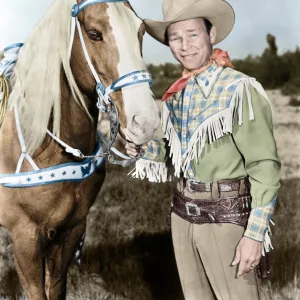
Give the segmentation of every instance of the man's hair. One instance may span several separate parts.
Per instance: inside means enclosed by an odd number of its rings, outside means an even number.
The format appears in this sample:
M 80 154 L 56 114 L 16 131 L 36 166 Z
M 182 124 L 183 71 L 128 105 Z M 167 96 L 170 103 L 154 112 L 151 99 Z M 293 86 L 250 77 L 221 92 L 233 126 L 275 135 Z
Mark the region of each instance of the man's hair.
M 203 17 L 204 22 L 208 35 L 210 35 L 211 30 L 213 26 L 212 24 L 208 19 L 204 18 Z
M 207 19 L 205 18 L 201 18 L 204 22 L 205 28 L 206 26 L 206 30 L 208 34 L 209 36 L 210 34 L 211 30 L 213 26 L 211 22 Z M 166 30 L 165 35 L 165 42 L 168 46 L 169 45 L 168 34 L 168 30 Z

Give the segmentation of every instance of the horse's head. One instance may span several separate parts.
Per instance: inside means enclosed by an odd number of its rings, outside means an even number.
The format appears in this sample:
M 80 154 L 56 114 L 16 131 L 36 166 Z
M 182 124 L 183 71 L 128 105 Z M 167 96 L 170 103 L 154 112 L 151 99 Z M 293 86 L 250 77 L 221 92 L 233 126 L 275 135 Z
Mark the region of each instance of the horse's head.
M 121 132 L 130 140 L 136 144 L 141 144 L 150 140 L 153 136 L 159 124 L 158 110 L 149 86 L 150 76 L 147 72 L 142 56 L 142 43 L 144 31 L 144 24 L 136 15 L 129 3 L 126 1 L 115 3 L 103 1 L 78 0 L 78 5 L 73 7 L 73 15 L 78 21 L 71 56 L 71 67 L 77 83 L 82 93 L 90 99 L 97 101 L 96 86 L 98 78 L 109 91 L 102 89 L 101 93 L 108 101 L 108 95 L 118 108 L 120 120 Z M 87 54 L 93 67 L 89 64 Z M 83 53 L 86 46 L 86 54 Z M 114 89 L 114 85 L 119 87 Z

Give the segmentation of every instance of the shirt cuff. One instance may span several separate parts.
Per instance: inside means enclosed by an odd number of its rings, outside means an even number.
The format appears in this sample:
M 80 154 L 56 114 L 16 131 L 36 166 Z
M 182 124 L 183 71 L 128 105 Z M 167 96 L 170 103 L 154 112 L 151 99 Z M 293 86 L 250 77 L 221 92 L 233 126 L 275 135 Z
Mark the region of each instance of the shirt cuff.
M 160 154 L 160 144 L 158 140 L 151 140 L 148 144 L 147 151 L 146 149 L 145 153 L 142 158 L 144 159 L 151 160 L 155 160 Z
M 248 220 L 248 223 L 244 236 L 249 238 L 260 242 L 264 242 L 266 232 L 268 229 L 269 223 L 271 219 L 274 209 L 276 202 L 276 196 L 269 205 L 263 207 L 259 207 L 251 210 L 250 216 Z

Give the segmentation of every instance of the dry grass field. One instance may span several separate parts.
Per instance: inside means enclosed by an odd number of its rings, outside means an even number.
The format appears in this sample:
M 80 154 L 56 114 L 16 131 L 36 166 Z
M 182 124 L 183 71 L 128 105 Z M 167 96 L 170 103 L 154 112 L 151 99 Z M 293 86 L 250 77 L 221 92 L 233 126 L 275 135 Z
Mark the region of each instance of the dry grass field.
M 81 274 L 74 265 L 69 269 L 68 286 L 68 300 L 78 300 L 183 300 L 173 253 L 167 218 L 172 186 L 168 184 L 152 184 L 145 181 L 139 181 L 126 176 L 128 169 L 108 166 L 108 173 L 105 183 L 99 196 L 89 215 L 86 242 L 84 249 L 85 274 Z M 300 287 L 298 277 L 300 273 L 300 236 L 299 232 L 300 210 L 300 108 L 289 106 L 289 97 L 282 97 L 279 91 L 270 91 L 269 95 L 274 105 L 274 129 L 282 164 L 282 186 L 274 220 L 276 225 L 273 229 L 273 242 L 275 249 L 272 253 L 273 275 L 272 280 L 264 284 L 264 300 L 300 300 Z M 13 266 L 12 249 L 8 235 L 4 229 L 0 229 L 0 299 L 18 299 L 21 292 L 16 273 Z

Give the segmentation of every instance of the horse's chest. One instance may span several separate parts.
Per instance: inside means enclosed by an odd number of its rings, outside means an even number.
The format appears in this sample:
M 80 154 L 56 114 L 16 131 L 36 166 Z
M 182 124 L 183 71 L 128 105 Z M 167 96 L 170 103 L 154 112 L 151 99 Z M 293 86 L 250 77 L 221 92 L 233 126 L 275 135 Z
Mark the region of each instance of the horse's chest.
M 49 221 L 54 224 L 53 225 L 61 223 L 62 224 L 58 226 L 71 227 L 75 225 L 87 217 L 90 208 L 93 204 L 96 199 L 99 192 L 103 183 L 105 175 L 96 174 L 96 175 L 78 184 L 78 183 L 72 188 L 66 188 L 62 195 L 62 196 L 57 207 L 55 207 L 54 212 Z
M 5 218 L 0 216 L 0 223 L 9 229 L 16 218 L 20 221 L 23 220 L 31 220 L 38 226 L 44 228 L 62 229 L 62 230 L 70 228 L 76 225 L 87 217 L 90 208 L 96 199 L 105 178 L 105 166 L 103 165 L 97 172 L 90 177 L 80 182 L 69 182 L 59 183 L 43 186 L 19 189 L 15 188 L 7 188 L 1 187 L 1 195 L 3 196 L 0 200 L 0 211 L 10 212 L 5 214 Z

